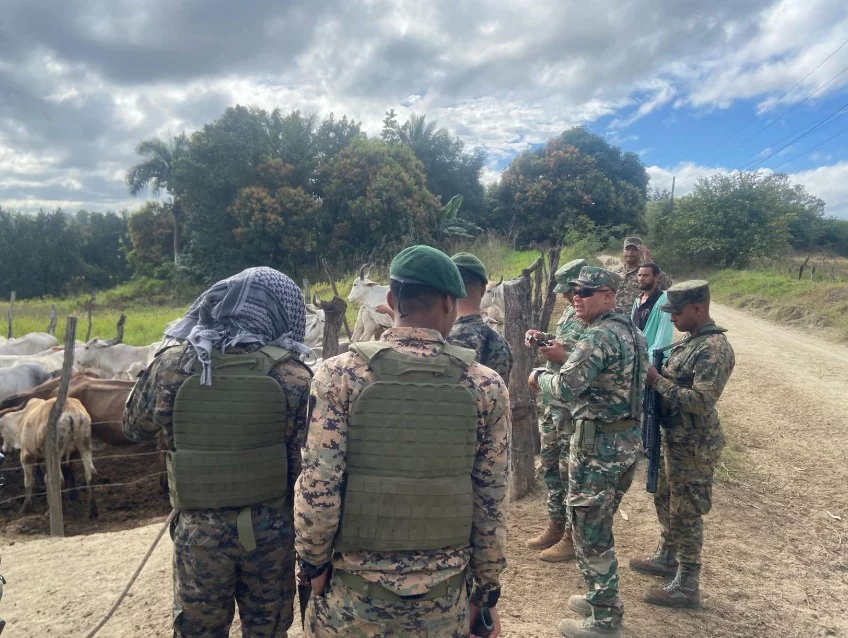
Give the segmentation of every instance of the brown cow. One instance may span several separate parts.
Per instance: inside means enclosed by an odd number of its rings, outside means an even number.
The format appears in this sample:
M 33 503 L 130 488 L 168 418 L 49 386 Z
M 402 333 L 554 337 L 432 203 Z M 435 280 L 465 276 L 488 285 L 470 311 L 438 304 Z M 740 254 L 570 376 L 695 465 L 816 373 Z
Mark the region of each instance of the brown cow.
M 29 401 L 23 410 L 8 413 L 0 418 L 0 434 L 3 438 L 3 451 L 8 452 L 16 448 L 20 449 L 20 458 L 24 474 L 25 498 L 22 512 L 28 511 L 31 502 L 34 466 L 43 459 L 48 420 L 56 399 L 43 400 L 35 398 Z M 90 487 L 94 470 L 91 447 L 91 418 L 80 401 L 69 397 L 56 425 L 56 432 L 60 461 L 68 462 L 72 453 L 78 452 L 83 463 L 86 486 L 89 486 L 89 518 L 97 518 L 98 512 L 95 496 Z
M 108 444 L 117 445 L 134 443 L 123 434 L 122 425 L 123 413 L 127 398 L 134 385 L 134 381 L 101 379 L 87 375 L 75 373 L 71 382 L 68 396 L 78 399 L 89 413 L 92 423 L 91 429 L 94 436 Z M 56 398 L 61 379 L 55 378 L 27 391 L 9 397 L 0 403 L 0 416 L 8 410 L 21 410 L 29 400 L 35 398 L 45 399 Z

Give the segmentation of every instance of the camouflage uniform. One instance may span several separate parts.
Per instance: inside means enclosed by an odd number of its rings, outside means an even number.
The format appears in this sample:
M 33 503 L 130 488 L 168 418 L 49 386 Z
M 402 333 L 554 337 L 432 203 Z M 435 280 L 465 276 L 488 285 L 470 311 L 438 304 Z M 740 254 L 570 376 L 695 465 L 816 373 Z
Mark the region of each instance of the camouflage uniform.
M 662 397 L 668 426 L 662 433 L 662 458 L 657 491 L 654 497 L 664 546 L 677 549 L 678 562 L 699 566 L 703 542 L 703 515 L 710 511 L 713 473 L 725 443 L 725 439 L 715 406 L 735 366 L 734 352 L 724 334 L 706 334 L 719 329 L 710 321 L 672 350 L 662 371 L 663 377 L 656 380 L 653 387 Z
M 576 430 L 571 442 L 569 466 L 569 489 L 567 503 L 571 510 L 573 539 L 579 568 L 588 586 L 586 600 L 592 607 L 593 616 L 589 622 L 598 627 L 614 629 L 620 624 L 624 607 L 618 595 L 617 562 L 612 531 L 614 515 L 634 476 L 638 451 L 641 445 L 639 421 L 644 380 L 648 365 L 646 341 L 628 316 L 610 310 L 593 320 L 586 328 L 559 373 L 544 372 L 537 377 L 543 392 L 572 405 Z M 582 270 L 576 285 L 608 286 L 615 290 L 619 278 L 608 271 L 587 267 Z
M 174 636 L 227 637 L 234 614 L 234 599 L 238 603 L 244 636 L 285 637 L 293 619 L 293 604 L 295 592 L 293 541 L 293 486 L 301 468 L 301 448 L 306 438 L 308 395 L 311 373 L 303 363 L 289 360 L 275 365 L 270 374 L 284 389 L 288 405 L 287 451 L 289 490 L 286 499 L 254 505 L 251 509 L 256 549 L 248 553 L 237 540 L 236 517 L 241 508 L 180 510 L 170 530 L 175 547 L 173 565 L 174 589 Z M 177 390 L 192 373 L 184 370 L 188 355 L 184 346 L 164 350 L 140 377 L 128 401 L 123 420 L 124 434 L 136 441 L 150 439 L 161 432 L 169 450 L 174 450 L 172 419 Z M 228 353 L 253 352 L 258 346 L 229 348 Z
M 569 442 L 574 430 L 574 425 L 568 405 L 555 399 L 549 394 L 543 393 L 542 398 L 545 409 L 539 423 L 541 443 L 540 458 L 543 471 L 543 479 L 547 488 L 548 495 L 546 503 L 549 519 L 558 523 L 566 523 L 568 519 L 566 503 L 566 496 L 568 484 Z M 546 335 L 546 341 L 556 340 L 563 345 L 567 352 L 573 348 L 585 328 L 584 324 L 575 316 L 573 306 L 568 305 L 557 324 L 554 333 Z M 552 373 L 557 373 L 562 366 L 552 362 L 547 362 L 546 369 Z
M 479 314 L 465 315 L 457 319 L 448 337 L 449 343 L 474 350 L 477 354 L 477 361 L 498 373 L 504 381 L 508 384 L 513 361 L 511 349 L 504 338 L 484 322 Z
M 375 379 L 374 373 L 358 354 L 350 352 L 325 361 L 316 374 L 312 388 L 313 406 L 302 471 L 295 490 L 295 544 L 299 557 L 315 567 L 331 562 L 333 570 L 355 574 L 387 591 L 404 597 L 420 595 L 469 568 L 475 587 L 470 600 L 479 603 L 500 590 L 500 575 L 506 565 L 505 546 L 506 527 L 505 496 L 508 459 L 507 434 L 511 426 L 507 387 L 499 375 L 477 363 L 470 366 L 459 382 L 475 395 L 478 415 L 478 447 L 473 471 L 474 493 L 474 518 L 470 546 L 429 551 L 333 553 L 333 546 L 341 515 L 349 419 L 356 399 Z M 468 629 L 465 586 L 448 591 L 444 596 L 425 601 L 403 600 L 392 602 L 352 592 L 333 576 L 323 594 L 312 597 L 307 613 L 306 634 L 312 636 L 467 636 Z M 392 328 L 381 337 L 398 351 L 427 359 L 440 353 L 444 340 L 437 331 L 419 328 Z

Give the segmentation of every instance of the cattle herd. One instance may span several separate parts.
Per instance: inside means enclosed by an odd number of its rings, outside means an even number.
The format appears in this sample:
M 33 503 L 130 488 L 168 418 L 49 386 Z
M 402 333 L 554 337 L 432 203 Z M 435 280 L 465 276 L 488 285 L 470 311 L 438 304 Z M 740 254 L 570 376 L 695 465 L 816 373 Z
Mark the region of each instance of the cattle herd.
M 149 365 L 158 350 L 166 344 L 165 340 L 145 346 L 132 346 L 95 338 L 85 343 L 77 342 L 74 353 L 74 367 L 66 405 L 57 429 L 61 459 L 67 461 L 74 454 L 83 466 L 86 485 L 90 483 L 95 472 L 91 451 L 110 446 L 135 446 L 124 436 L 121 426 L 124 406 L 138 374 Z M 34 477 L 33 469 L 42 462 L 47 419 L 58 392 L 65 351 L 51 334 L 31 333 L 16 339 L 0 338 L 0 434 L 3 452 L 7 454 L 5 465 L 9 466 L 9 451 L 20 450 L 20 466 L 24 473 L 24 510 L 29 509 Z M 359 307 L 351 342 L 377 339 L 384 330 L 391 326 L 391 317 L 378 311 L 377 307 L 385 303 L 389 287 L 370 280 L 367 268 L 363 265 L 354 281 L 347 301 Z M 313 302 L 307 305 L 307 324 L 305 342 L 315 353 L 315 359 L 308 362 L 314 370 L 322 360 L 324 312 Z M 490 284 L 482 303 L 484 317 L 497 328 L 502 325 L 504 317 L 502 281 Z M 97 516 L 98 510 L 93 491 L 89 490 L 89 517 Z M 61 470 L 66 483 L 73 480 L 71 465 L 65 462 Z M 346 351 L 348 344 L 342 342 L 339 349 Z

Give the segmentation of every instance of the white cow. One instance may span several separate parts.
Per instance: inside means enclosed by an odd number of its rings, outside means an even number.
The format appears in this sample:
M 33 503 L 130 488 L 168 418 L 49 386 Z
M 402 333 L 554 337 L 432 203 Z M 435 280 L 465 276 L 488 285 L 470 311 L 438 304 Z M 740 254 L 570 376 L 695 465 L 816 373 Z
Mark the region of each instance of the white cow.
M 498 283 L 489 283 L 480 304 L 481 312 L 492 321 L 503 324 L 505 316 L 505 307 L 503 287 L 503 277 Z
M 0 346 L 0 355 L 31 355 L 39 353 L 58 344 L 57 338 L 47 333 L 37 333 L 29 333 L 19 338 L 9 340 L 4 344 Z
M 311 348 L 321 348 L 323 341 L 323 337 L 325 322 L 325 311 L 312 304 L 306 304 L 306 327 L 304 344 Z
M 28 390 L 37 386 L 52 378 L 51 374 L 45 370 L 43 366 L 33 363 L 27 363 L 18 365 L 13 367 L 0 369 L 0 401 L 14 394 Z
M 41 365 L 48 373 L 53 373 L 61 370 L 63 366 L 64 354 L 64 350 L 59 350 L 48 354 L 26 355 L 0 355 L 0 369 L 26 364 L 33 363 Z
M 389 286 L 381 285 L 369 279 L 364 264 L 360 269 L 347 300 L 351 303 L 361 305 L 350 342 L 356 342 L 376 339 L 380 331 L 392 326 L 392 317 L 379 313 L 375 309 L 378 305 L 385 304 Z
M 100 339 L 93 339 L 86 344 L 84 348 L 77 351 L 76 364 L 83 368 L 95 370 L 97 374 L 105 378 L 129 378 L 129 372 L 134 363 L 139 363 L 146 367 L 152 359 L 159 344 L 152 344 L 148 346 L 132 346 L 124 344 L 116 344 L 112 345 Z

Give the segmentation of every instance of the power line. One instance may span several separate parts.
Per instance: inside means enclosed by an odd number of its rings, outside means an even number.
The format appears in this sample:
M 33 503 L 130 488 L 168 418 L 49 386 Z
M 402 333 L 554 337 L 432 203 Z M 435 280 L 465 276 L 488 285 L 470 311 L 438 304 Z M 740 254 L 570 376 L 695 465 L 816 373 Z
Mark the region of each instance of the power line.
M 771 127 L 825 88 L 847 71 L 848 71 L 848 65 L 840 71 L 826 82 L 817 88 L 803 99 L 795 104 L 780 115 L 753 134 L 714 160 L 714 162 L 718 162 L 725 157 L 759 135 L 761 133 Z M 702 173 L 704 169 L 703 168 L 693 174 L 685 175 L 681 180 L 681 182 L 685 181 L 697 176 Z M 842 44 L 834 53 L 841 49 L 846 44 Z
M 711 149 L 715 150 L 719 148 L 746 128 L 751 124 L 773 109 L 796 88 L 829 60 L 844 47 L 848 44 L 848 39 L 842 44 L 802 78 L 764 111 L 755 115 L 755 116 L 730 136 Z
M 840 132 L 824 140 L 818 144 L 810 148 L 809 148 L 776 167 L 781 169 L 781 167 L 818 148 L 828 142 L 848 132 L 848 128 L 845 128 Z M 847 114 L 839 118 L 841 120 L 848 116 Z
M 751 171 L 759 166 L 772 157 L 793 145 L 795 143 L 803 139 L 811 134 L 840 112 L 848 108 L 848 102 L 840 108 L 818 122 L 807 130 L 773 152 L 759 160 L 751 164 L 745 165 L 737 170 Z

